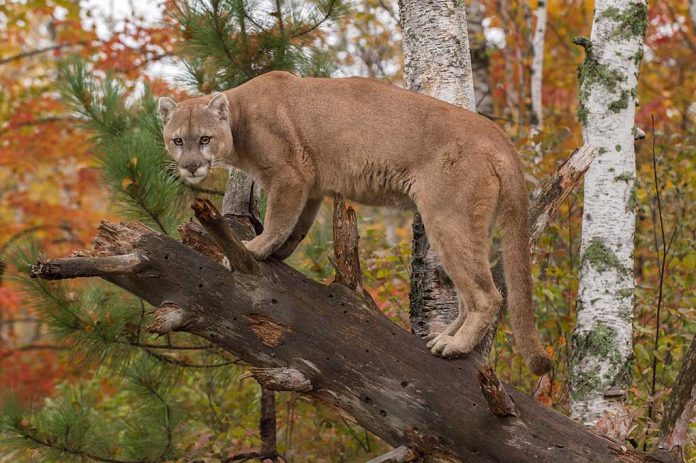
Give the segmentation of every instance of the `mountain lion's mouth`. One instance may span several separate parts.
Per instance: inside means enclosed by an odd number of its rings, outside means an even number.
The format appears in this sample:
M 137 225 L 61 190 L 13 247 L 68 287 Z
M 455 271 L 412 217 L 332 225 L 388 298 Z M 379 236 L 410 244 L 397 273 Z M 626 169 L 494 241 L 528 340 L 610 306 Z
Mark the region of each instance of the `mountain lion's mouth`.
M 197 184 L 204 180 L 207 175 L 198 175 L 194 176 L 188 175 L 184 175 L 181 177 L 185 180 L 184 181 L 190 184 Z
M 198 167 L 193 173 L 190 169 L 179 168 L 179 173 L 182 179 L 186 182 L 190 184 L 195 184 L 199 183 L 206 178 L 209 172 L 211 167 L 210 163 Z

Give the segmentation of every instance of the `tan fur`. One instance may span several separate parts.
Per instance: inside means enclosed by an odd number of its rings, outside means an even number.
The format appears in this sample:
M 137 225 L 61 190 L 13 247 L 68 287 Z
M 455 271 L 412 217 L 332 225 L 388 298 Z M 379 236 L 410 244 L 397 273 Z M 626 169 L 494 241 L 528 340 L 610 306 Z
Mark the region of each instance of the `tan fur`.
M 489 268 L 490 231 L 497 214 L 503 233 L 503 253 L 509 304 L 515 339 L 532 372 L 543 374 L 552 366 L 536 332 L 532 303 L 527 221 L 528 203 L 520 161 L 514 147 L 502 130 L 485 118 L 455 106 L 370 79 L 358 78 L 335 79 L 299 78 L 284 72 L 271 72 L 218 96 L 189 99 L 177 105 L 169 99 L 160 99 L 166 146 L 185 174 L 199 164 L 223 163 L 243 170 L 259 182 L 269 196 L 264 232 L 245 245 L 260 260 L 273 254 L 282 258 L 289 256 L 311 227 L 323 196 L 337 191 L 357 203 L 416 209 L 421 213 L 430 242 L 442 259 L 444 267 L 455 284 L 460 300 L 460 317 L 429 345 L 434 353 L 448 357 L 469 353 L 487 331 L 502 300 L 494 285 Z M 207 147 L 199 146 L 197 140 L 204 135 L 213 137 Z M 182 137 L 185 146 L 174 146 L 172 138 Z M 190 181 L 201 180 L 192 174 Z

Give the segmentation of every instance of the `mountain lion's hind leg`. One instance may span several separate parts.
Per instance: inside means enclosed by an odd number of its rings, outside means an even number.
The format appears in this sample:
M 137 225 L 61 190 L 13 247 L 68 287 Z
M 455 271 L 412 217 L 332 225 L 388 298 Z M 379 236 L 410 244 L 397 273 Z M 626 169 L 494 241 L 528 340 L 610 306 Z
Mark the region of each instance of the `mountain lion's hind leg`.
M 429 344 L 433 354 L 449 357 L 455 357 L 471 352 L 481 339 L 492 322 L 502 299 L 494 285 L 489 265 L 490 231 L 495 212 L 498 196 L 497 185 L 478 186 L 460 194 L 463 196 L 452 202 L 429 203 L 430 210 L 421 210 L 427 235 L 441 258 L 444 268 L 457 289 L 460 309 L 459 317 L 445 331 Z M 452 210 L 452 203 L 459 206 Z
M 442 332 L 436 332 L 429 335 L 425 338 L 428 342 L 426 346 L 429 349 L 435 345 L 442 336 L 453 336 L 463 324 L 466 318 L 468 310 L 462 301 L 464 298 L 462 294 L 458 293 L 459 307 L 459 313 L 455 320 L 448 325 Z

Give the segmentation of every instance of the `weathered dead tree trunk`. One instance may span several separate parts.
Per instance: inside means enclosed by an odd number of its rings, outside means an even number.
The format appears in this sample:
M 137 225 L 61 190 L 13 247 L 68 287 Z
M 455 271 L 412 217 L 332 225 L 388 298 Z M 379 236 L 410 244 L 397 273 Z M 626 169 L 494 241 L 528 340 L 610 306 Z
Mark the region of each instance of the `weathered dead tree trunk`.
M 695 336 L 685 357 L 677 377 L 672 387 L 672 391 L 665 405 L 665 410 L 660 427 L 659 446 L 658 453 L 671 455 L 673 461 L 683 461 L 684 448 L 689 443 L 689 425 L 694 418 L 696 410 L 696 338 Z
M 155 332 L 184 331 L 198 335 L 226 349 L 251 366 L 253 375 L 270 390 L 295 390 L 349 413 L 359 424 L 396 447 L 406 446 L 398 452 L 408 462 L 417 454 L 426 461 L 469 462 L 637 462 L 660 461 L 599 436 L 508 386 L 518 416 L 501 418 L 491 413 L 477 381 L 478 362 L 470 358 L 449 361 L 431 355 L 421 340 L 390 322 L 359 293 L 340 284 L 320 285 L 280 262 L 270 261 L 247 267 L 244 247 L 234 238 L 218 248 L 211 244 L 211 236 L 218 241 L 229 234 L 228 222 L 215 220 L 217 212 L 210 204 L 199 203 L 196 209 L 208 232 L 191 223 L 180 229 L 188 246 L 139 224 L 101 223 L 93 251 L 82 256 L 39 262 L 33 269 L 34 276 L 53 279 L 98 275 L 157 306 L 150 329 Z M 573 180 L 555 178 L 557 193 L 546 196 L 549 205 L 581 176 L 575 171 Z M 220 250 L 241 267 L 230 272 L 219 264 Z

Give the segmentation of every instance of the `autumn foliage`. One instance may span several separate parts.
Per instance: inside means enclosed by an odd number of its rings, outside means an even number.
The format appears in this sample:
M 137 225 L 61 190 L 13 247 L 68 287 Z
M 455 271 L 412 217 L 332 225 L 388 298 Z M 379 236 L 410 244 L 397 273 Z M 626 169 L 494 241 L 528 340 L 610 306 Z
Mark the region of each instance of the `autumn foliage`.
M 225 172 L 193 191 L 172 177 L 161 149 L 153 103 L 156 95 L 184 96 L 232 87 L 268 70 L 281 68 L 308 75 L 345 75 L 360 72 L 399 84 L 402 78 L 397 16 L 393 2 L 362 0 L 338 7 L 324 20 L 323 0 L 317 13 L 290 15 L 290 5 L 280 12 L 234 10 L 241 2 L 199 2 L 220 5 L 229 24 L 210 29 L 205 17 L 181 6 L 197 2 L 166 2 L 159 5 L 163 21 L 132 15 L 110 22 L 81 3 L 67 0 L 32 0 L 0 4 L 0 307 L 0 395 L 13 394 L 22 405 L 55 406 L 77 421 L 90 422 L 96 417 L 150 416 L 147 449 L 117 435 L 107 444 L 86 444 L 84 453 L 151 461 L 216 461 L 258 447 L 258 389 L 229 355 L 190 336 L 154 339 L 138 328 L 148 309 L 139 301 L 104 284 L 26 282 L 26 262 L 40 253 L 57 257 L 89 246 L 100 220 L 138 220 L 174 236 L 178 224 L 191 218 L 185 204 L 198 195 L 219 201 Z M 622 438 L 639 448 L 654 446 L 664 401 L 696 329 L 695 171 L 696 145 L 696 28 L 685 0 L 651 3 L 639 87 L 636 125 L 648 134 L 636 143 L 638 178 L 634 195 L 637 208 L 635 270 L 637 284 L 634 317 L 634 379 L 627 404 L 631 416 Z M 494 118 L 512 137 L 524 160 L 532 193 L 583 140 L 577 120 L 577 67 L 584 53 L 571 39 L 589 35 L 593 9 L 591 0 L 550 1 L 543 82 L 544 132 L 532 140 L 529 84 L 534 5 L 518 0 L 484 0 Z M 582 192 L 573 192 L 538 245 L 533 272 L 538 325 L 556 367 L 538 382 L 513 352 L 511 328 L 503 323 L 490 358 L 500 378 L 534 395 L 540 402 L 566 413 L 568 404 L 567 375 L 578 281 Z M 278 400 L 279 448 L 289 461 L 365 461 L 387 447 L 342 416 L 293 393 L 281 393 Z M 365 284 L 380 308 L 395 322 L 409 329 L 408 298 L 410 216 L 357 206 Z M 332 280 L 330 207 L 325 207 L 309 236 L 288 262 L 317 280 Z M 161 400 L 135 401 L 156 375 L 165 382 L 152 389 Z M 16 461 L 34 461 L 41 454 L 60 462 L 60 453 L 14 453 Z M 663 286 L 659 325 L 656 310 L 661 279 Z M 541 141 L 543 157 L 537 160 L 531 146 Z M 657 205 L 655 176 L 659 186 L 663 225 Z M 670 245 L 667 255 L 662 254 L 662 239 Z M 55 320 L 68 312 L 75 318 Z M 166 436 L 175 431 L 177 443 Z

